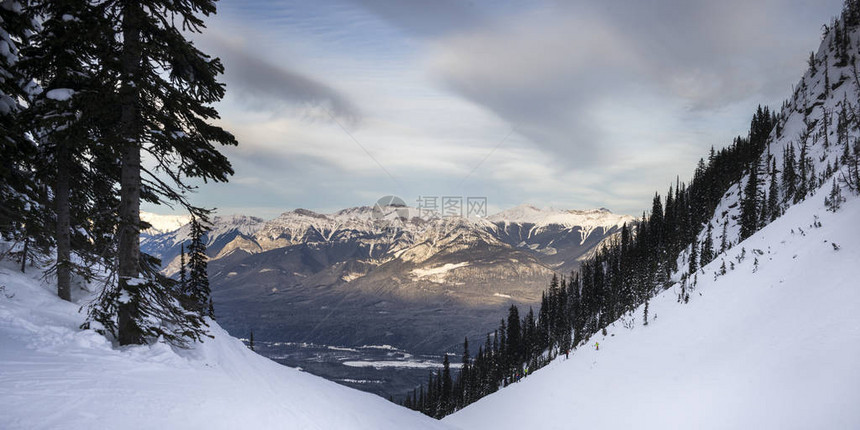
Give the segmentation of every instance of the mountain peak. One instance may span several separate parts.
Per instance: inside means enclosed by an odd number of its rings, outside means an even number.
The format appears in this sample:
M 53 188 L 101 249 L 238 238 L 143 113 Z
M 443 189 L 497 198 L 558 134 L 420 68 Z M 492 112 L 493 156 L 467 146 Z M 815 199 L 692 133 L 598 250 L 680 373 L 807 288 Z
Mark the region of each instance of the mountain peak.
M 326 215 L 315 212 L 311 210 L 302 208 L 298 208 L 290 212 L 292 213 L 303 216 L 322 219 L 326 219 L 327 217 Z
M 221 215 L 213 217 L 213 224 L 221 223 L 228 224 L 260 223 L 264 221 L 263 219 L 258 217 L 240 214 L 231 214 L 229 215 Z

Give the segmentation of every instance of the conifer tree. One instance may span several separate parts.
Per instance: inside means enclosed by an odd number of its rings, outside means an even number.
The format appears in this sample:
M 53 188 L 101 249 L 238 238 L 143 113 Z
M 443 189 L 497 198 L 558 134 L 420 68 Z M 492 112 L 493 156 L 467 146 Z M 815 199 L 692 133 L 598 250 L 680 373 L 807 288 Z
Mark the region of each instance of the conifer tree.
M 471 380 L 473 377 L 471 365 L 471 359 L 470 355 L 468 337 L 465 337 L 463 345 L 463 353 L 461 363 L 462 365 L 459 378 L 460 382 L 458 392 L 459 397 L 458 401 L 461 408 L 471 403 Z
M 757 231 L 759 206 L 758 201 L 758 177 L 757 173 L 758 169 L 757 162 L 753 162 L 750 164 L 748 180 L 744 189 L 743 198 L 741 201 L 740 236 L 742 240 L 747 238 Z
M 29 218 L 39 211 L 38 189 L 32 173 L 36 149 L 33 141 L 27 137 L 27 131 L 20 116 L 24 107 L 21 103 L 28 94 L 27 84 L 18 67 L 21 45 L 27 43 L 27 35 L 33 31 L 33 20 L 30 12 L 21 1 L 3 0 L 0 4 L 0 31 L 0 73 L 0 137 L 0 187 L 0 235 L 3 239 L 24 242 L 26 237 L 25 227 Z
M 841 193 L 841 189 L 834 178 L 831 190 L 829 194 L 825 199 L 825 205 L 829 211 L 836 212 L 840 209 L 841 205 L 845 200 Z
M 793 145 L 789 145 L 783 152 L 783 162 L 782 181 L 783 193 L 785 202 L 789 202 L 794 201 L 797 193 L 797 179 L 795 167 L 795 150 Z
M 843 7 L 842 15 L 845 25 L 845 33 L 849 33 L 847 31 L 860 25 L 860 0 L 845 0 Z
M 663 209 L 659 193 L 655 193 L 652 203 L 652 208 L 651 215 L 649 219 L 649 232 L 652 238 L 652 243 L 655 245 L 662 245 L 663 220 L 664 218 L 663 213 Z
M 520 325 L 520 321 L 518 309 L 515 305 L 511 305 L 507 321 L 506 342 L 507 362 L 509 366 L 507 370 L 511 372 L 518 368 L 522 361 L 522 356 L 521 351 L 522 343 Z
M 105 298 L 129 297 L 116 305 L 119 344 L 139 344 L 149 341 L 148 333 L 155 329 L 142 317 L 147 314 L 156 319 L 176 314 L 180 309 L 170 307 L 169 288 L 152 276 L 146 283 L 137 281 L 142 272 L 148 276 L 148 271 L 140 252 L 139 236 L 141 225 L 139 214 L 141 198 L 156 203 L 173 201 L 180 204 L 197 217 L 205 216 L 206 212 L 189 204 L 185 193 L 192 190 L 185 178 L 194 177 L 207 181 L 226 181 L 232 170 L 230 163 L 212 144 L 233 145 L 237 143 L 232 135 L 208 122 L 218 118 L 218 112 L 210 105 L 224 97 L 224 86 L 215 79 L 224 71 L 221 62 L 202 53 L 185 36 L 184 32 L 199 33 L 204 26 L 201 16 L 215 14 L 214 0 L 108 0 L 104 5 L 116 43 L 116 51 L 110 55 L 117 60 L 118 89 L 115 109 L 120 115 L 114 138 L 111 142 L 121 150 L 120 196 L 117 256 L 120 293 L 107 294 Z M 141 166 L 141 154 L 145 151 L 157 163 L 154 171 Z M 153 308 L 140 300 L 143 296 L 158 297 L 163 303 Z M 183 332 L 192 326 L 191 337 L 198 337 L 203 331 L 196 322 L 189 322 Z M 113 309 L 112 304 L 102 304 L 101 309 Z
M 106 209 L 95 207 L 94 202 L 103 203 L 92 194 L 94 190 L 112 188 L 116 182 L 112 171 L 103 169 L 99 157 L 113 157 L 111 147 L 100 144 L 99 139 L 112 115 L 104 107 L 114 86 L 101 56 L 110 42 L 103 37 L 107 27 L 101 9 L 85 0 L 34 0 L 29 3 L 30 12 L 41 17 L 42 29 L 31 37 L 28 46 L 23 49 L 19 68 L 27 77 L 40 83 L 41 89 L 30 94 L 29 107 L 23 116 L 24 123 L 38 144 L 38 160 L 34 170 L 40 181 L 51 186 L 53 200 L 49 206 L 55 219 L 53 233 L 57 251 L 57 262 L 54 268 L 57 276 L 58 296 L 70 301 L 70 277 L 73 271 L 88 278 L 92 275 L 88 268 L 99 262 L 88 245 L 97 243 L 91 232 L 91 226 L 101 223 L 113 224 L 109 217 L 100 216 Z M 71 257 L 73 250 L 84 264 L 73 264 Z M 98 249 L 98 255 L 103 254 L 104 249 Z
M 208 315 L 208 308 L 210 301 L 210 289 L 207 271 L 206 239 L 206 235 L 209 230 L 207 218 L 202 218 L 192 217 L 190 224 L 191 236 L 191 240 L 188 253 L 189 255 L 189 278 L 186 284 L 186 288 L 182 292 L 182 296 L 185 302 L 184 305 L 187 310 L 194 312 L 200 317 Z
M 187 291 L 187 274 L 186 259 L 185 246 L 183 242 L 180 249 L 180 261 L 179 284 L 179 291 L 183 292 Z
M 540 348 L 540 337 L 537 327 L 533 309 L 530 307 L 528 313 L 524 319 L 522 324 L 523 340 L 523 346 L 524 356 L 529 357 L 536 349 Z
M 797 162 L 798 167 L 797 186 L 794 196 L 794 204 L 798 203 L 807 197 L 810 187 L 810 161 L 808 157 L 808 139 L 809 133 L 807 129 L 803 134 L 802 132 L 799 158 Z
M 698 242 L 694 239 L 690 247 L 691 251 L 690 252 L 688 264 L 688 273 L 692 274 L 695 273 L 698 268 Z
M 701 251 L 700 256 L 700 266 L 704 266 L 712 261 L 714 257 L 712 225 L 709 221 L 706 231 L 705 238 L 703 242 Z
M 452 396 L 452 387 L 453 387 L 450 369 L 450 362 L 446 353 L 443 360 L 443 369 L 441 377 L 441 382 L 440 405 L 438 418 L 444 417 L 444 416 L 453 411 Z
M 776 161 L 772 160 L 770 175 L 770 182 L 766 207 L 767 207 L 767 213 L 769 217 L 767 221 L 771 222 L 780 216 L 779 195 L 776 176 Z

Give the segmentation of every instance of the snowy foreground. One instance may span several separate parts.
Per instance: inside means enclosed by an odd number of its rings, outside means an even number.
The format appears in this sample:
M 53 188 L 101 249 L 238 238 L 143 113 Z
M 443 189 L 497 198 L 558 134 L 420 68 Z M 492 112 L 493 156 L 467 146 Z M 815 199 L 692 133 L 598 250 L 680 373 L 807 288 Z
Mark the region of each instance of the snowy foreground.
M 677 303 L 678 290 L 669 289 L 649 302 L 650 325 L 642 326 L 642 307 L 635 314 L 635 327 L 630 330 L 617 321 L 606 336 L 599 334 L 567 360 L 562 357 L 521 382 L 487 397 L 442 421 L 464 429 L 573 429 L 681 429 L 860 429 L 860 203 L 855 197 L 835 214 L 823 210 L 823 192 L 788 210 L 787 214 L 705 267 L 687 305 Z M 713 280 L 723 260 L 729 273 Z M 737 263 L 743 247 L 746 258 Z M 822 227 L 813 227 L 817 215 Z
M 175 351 L 163 344 L 116 349 L 103 337 L 91 331 L 77 330 L 83 318 L 78 312 L 79 305 L 63 302 L 33 275 L 23 275 L 6 264 L 0 268 L 0 382 L 0 429 L 386 429 L 437 429 L 447 427 L 437 421 L 393 404 L 377 396 L 348 388 L 273 362 L 250 351 L 215 324 L 210 332 L 216 337 L 191 350 Z

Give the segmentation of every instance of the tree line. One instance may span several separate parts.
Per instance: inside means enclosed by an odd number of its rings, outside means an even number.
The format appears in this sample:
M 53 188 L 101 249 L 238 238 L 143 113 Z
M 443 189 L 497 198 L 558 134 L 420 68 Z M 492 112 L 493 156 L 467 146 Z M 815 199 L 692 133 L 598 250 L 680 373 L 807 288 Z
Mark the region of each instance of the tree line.
M 56 260 L 48 273 L 56 276 L 60 298 L 71 300 L 71 278 L 96 279 L 105 286 L 98 299 L 89 306 L 86 327 L 114 336 L 121 345 L 148 343 L 160 337 L 179 345 L 205 336 L 205 316 L 212 314 L 206 270 L 205 241 L 209 210 L 191 204 L 188 196 L 195 188 L 188 180 L 223 182 L 234 172 L 218 146 L 237 144 L 232 134 L 210 123 L 219 117 L 212 104 L 222 99 L 226 90 L 217 77 L 224 72 L 220 60 L 204 54 L 185 35 L 203 32 L 203 19 L 216 13 L 215 0 L 2 0 L 0 8 L 0 116 L 0 235 L 13 245 L 4 256 L 20 259 L 23 271 L 29 259 L 56 251 Z M 187 278 L 176 282 L 159 274 L 160 261 L 140 251 L 139 233 L 150 226 L 140 220 L 140 202 L 183 208 L 192 215 Z

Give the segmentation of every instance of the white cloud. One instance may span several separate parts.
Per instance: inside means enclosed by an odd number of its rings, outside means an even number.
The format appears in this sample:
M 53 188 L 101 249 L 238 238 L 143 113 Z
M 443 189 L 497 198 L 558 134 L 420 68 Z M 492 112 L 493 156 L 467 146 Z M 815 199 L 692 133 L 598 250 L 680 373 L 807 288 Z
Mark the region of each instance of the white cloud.
M 301 2 L 226 2 L 210 29 L 213 37 L 201 39 L 206 51 L 224 57 L 229 97 L 219 106 L 225 128 L 236 134 L 241 146 L 226 150 L 237 170 L 233 183 L 203 188 L 199 197 L 208 206 L 241 208 L 263 215 L 297 207 L 326 210 L 371 203 L 384 194 L 396 194 L 411 202 L 420 195 L 487 195 L 491 206 L 501 208 L 525 202 L 574 208 L 605 206 L 619 212 L 640 213 L 657 189 L 664 191 L 678 174 L 684 179 L 711 145 L 722 146 L 744 131 L 756 103 L 778 103 L 803 70 L 804 54 L 816 46 L 820 24 L 839 10 L 840 0 L 821 0 L 827 4 L 788 0 L 693 2 L 669 0 L 597 2 L 465 4 L 450 8 L 416 2 L 338 1 L 329 7 Z M 468 12 L 455 21 L 448 17 L 461 7 Z M 499 144 L 513 128 L 511 139 Z

